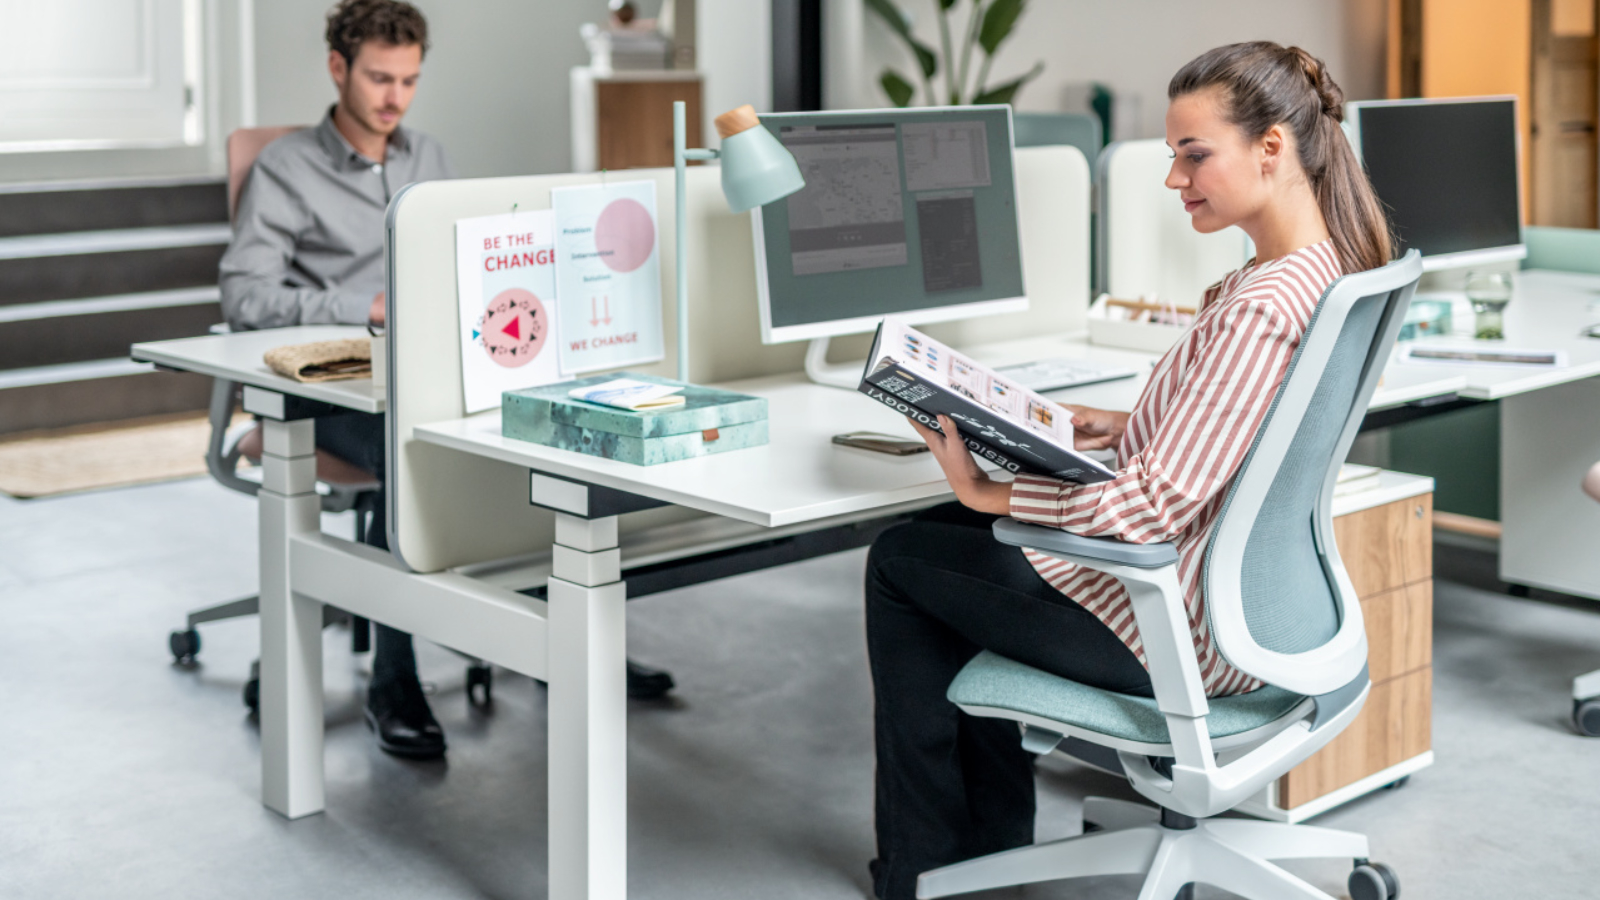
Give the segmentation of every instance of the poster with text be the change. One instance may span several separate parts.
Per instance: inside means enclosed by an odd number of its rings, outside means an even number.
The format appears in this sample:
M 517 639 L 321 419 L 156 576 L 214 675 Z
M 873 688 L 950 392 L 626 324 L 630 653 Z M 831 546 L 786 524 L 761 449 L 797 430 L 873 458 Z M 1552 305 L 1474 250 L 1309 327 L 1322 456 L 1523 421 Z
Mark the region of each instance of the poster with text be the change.
M 458 287 L 463 387 L 466 412 L 473 413 L 501 406 L 502 392 L 557 382 L 564 377 L 559 363 L 555 266 L 554 219 L 549 209 L 461 220 L 456 222 Z

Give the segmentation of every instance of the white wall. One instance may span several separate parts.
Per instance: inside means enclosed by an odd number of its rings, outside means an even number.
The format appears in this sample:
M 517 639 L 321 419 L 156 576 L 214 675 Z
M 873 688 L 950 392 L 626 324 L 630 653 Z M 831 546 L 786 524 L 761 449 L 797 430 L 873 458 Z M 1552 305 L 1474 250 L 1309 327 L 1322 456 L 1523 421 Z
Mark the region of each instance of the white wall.
M 1043 111 L 1072 107 L 1067 93 L 1091 80 L 1107 84 L 1134 114 L 1117 129 L 1122 137 L 1157 137 L 1163 133 L 1167 81 L 1184 63 L 1214 46 L 1259 38 L 1303 47 L 1324 60 L 1351 100 L 1383 96 L 1386 23 L 1386 0 L 1233 0 L 1199 3 L 1172 0 L 1046 0 L 1029 4 L 1015 34 L 998 52 L 989 83 L 998 84 L 1025 73 L 1037 61 L 1044 61 L 1045 71 L 1018 94 L 1018 109 Z M 892 65 L 910 79 L 916 71 L 907 51 L 857 0 L 834 0 L 827 10 L 837 18 L 866 17 L 864 27 L 845 21 L 828 25 L 830 34 L 860 29 L 859 50 L 866 62 L 853 67 L 848 59 L 830 59 L 828 72 L 848 75 L 855 84 L 826 86 L 831 105 L 886 105 L 886 100 L 875 84 L 884 67 Z M 935 0 L 897 0 L 916 17 L 916 31 L 930 46 L 939 47 Z M 967 3 L 958 4 L 956 22 L 963 22 Z
M 758 113 L 770 111 L 772 106 L 771 0 L 696 0 L 697 67 L 704 75 L 703 109 L 706 146 L 716 146 L 716 136 L 712 121 L 716 115 L 745 104 L 753 105 Z
M 565 172 L 570 170 L 568 69 L 588 61 L 578 30 L 583 22 L 604 20 L 606 0 L 544 0 L 474 0 L 468 3 L 442 0 L 412 0 L 428 18 L 432 48 L 425 60 L 419 90 L 404 123 L 440 138 L 457 173 L 468 177 Z M 310 123 L 319 119 L 336 97 L 327 72 L 323 21 L 331 0 L 258 0 L 256 5 L 257 117 L 260 124 Z

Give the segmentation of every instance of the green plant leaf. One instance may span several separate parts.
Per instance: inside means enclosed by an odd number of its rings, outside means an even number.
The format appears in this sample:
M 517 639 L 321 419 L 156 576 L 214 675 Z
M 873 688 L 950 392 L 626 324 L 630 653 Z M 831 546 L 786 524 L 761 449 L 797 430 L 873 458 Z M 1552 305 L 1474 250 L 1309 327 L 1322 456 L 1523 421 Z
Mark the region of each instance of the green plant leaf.
M 866 7 L 875 13 L 906 43 L 916 57 L 924 78 L 932 78 L 937 71 L 938 65 L 937 58 L 932 49 L 915 38 L 912 33 L 910 16 L 892 0 L 865 0 Z
M 912 38 L 907 38 L 908 42 L 911 46 L 917 58 L 924 78 L 932 78 L 938 70 L 938 60 L 932 49 Z
M 956 6 L 959 0 L 938 0 L 941 13 L 949 10 Z
M 986 54 L 992 55 L 1000 45 L 1010 36 L 1017 21 L 1023 13 L 1027 0 L 995 0 L 988 7 L 984 14 L 979 36 L 979 42 Z
M 901 37 L 907 39 L 911 39 L 911 21 L 909 15 L 891 0 L 865 0 L 866 7 L 875 13 L 893 30 Z
M 891 69 L 886 69 L 880 79 L 880 84 L 892 103 L 897 107 L 907 107 L 915 93 L 915 88 L 898 73 Z
M 981 91 L 972 101 L 973 105 L 992 104 L 1007 104 L 1012 103 L 1015 96 L 1021 87 L 1028 81 L 1036 77 L 1042 72 L 1044 67 L 1043 63 L 1039 62 L 1023 76 L 986 90 Z

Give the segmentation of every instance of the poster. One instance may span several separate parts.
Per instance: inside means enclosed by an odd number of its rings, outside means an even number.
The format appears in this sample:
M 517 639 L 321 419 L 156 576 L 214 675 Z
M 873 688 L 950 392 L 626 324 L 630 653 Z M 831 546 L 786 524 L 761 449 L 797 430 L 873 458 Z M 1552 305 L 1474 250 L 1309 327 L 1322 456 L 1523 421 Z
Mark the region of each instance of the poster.
M 547 209 L 456 221 L 458 287 L 463 391 L 467 414 L 500 407 L 502 392 L 556 382 L 563 378 L 559 363 L 555 267 L 554 216 Z
M 635 181 L 554 189 L 551 195 L 556 224 L 556 268 L 561 368 L 571 374 L 658 361 L 664 358 L 659 248 L 654 181 Z

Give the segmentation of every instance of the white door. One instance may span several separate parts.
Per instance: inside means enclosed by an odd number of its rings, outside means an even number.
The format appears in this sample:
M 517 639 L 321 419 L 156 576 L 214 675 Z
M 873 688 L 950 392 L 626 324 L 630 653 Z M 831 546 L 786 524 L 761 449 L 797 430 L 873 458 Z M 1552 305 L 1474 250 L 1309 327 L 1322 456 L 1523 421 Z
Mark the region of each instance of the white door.
M 202 142 L 200 108 L 200 0 L 0 0 L 0 153 L 194 145 Z

